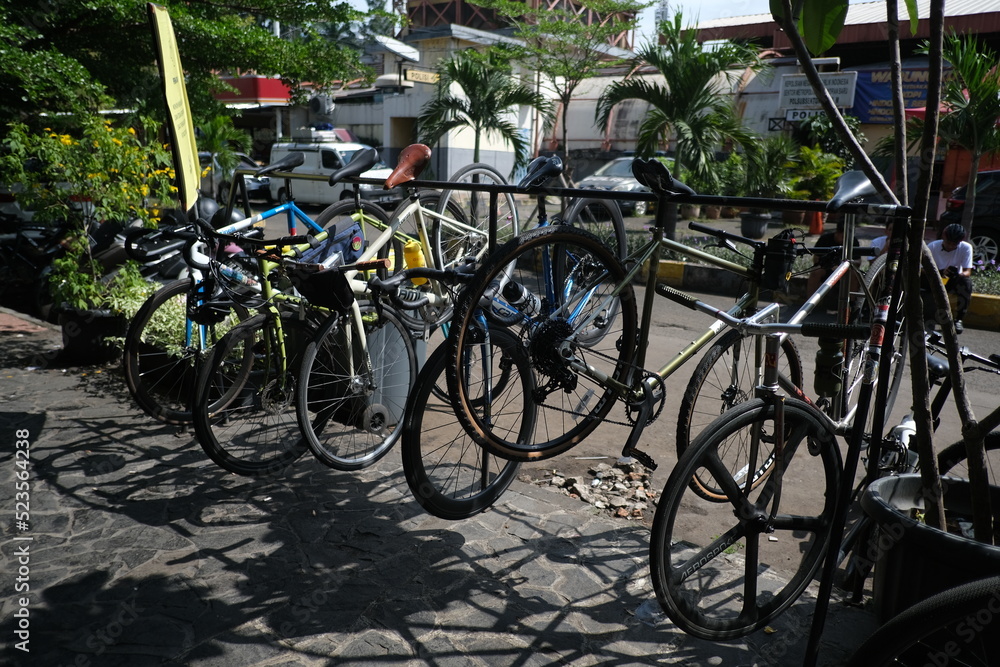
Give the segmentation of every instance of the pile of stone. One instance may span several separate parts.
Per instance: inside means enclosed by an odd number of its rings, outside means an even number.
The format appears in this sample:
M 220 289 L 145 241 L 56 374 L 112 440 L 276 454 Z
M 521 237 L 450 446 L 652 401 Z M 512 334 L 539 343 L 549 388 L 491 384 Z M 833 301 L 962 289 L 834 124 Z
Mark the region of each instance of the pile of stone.
M 647 511 L 651 512 L 658 492 L 652 488 L 649 472 L 643 465 L 631 459 L 622 459 L 613 465 L 599 463 L 591 467 L 587 476 L 563 476 L 556 470 L 547 472 L 543 478 L 532 481 L 539 486 L 550 486 L 573 498 L 577 498 L 616 517 L 642 520 Z

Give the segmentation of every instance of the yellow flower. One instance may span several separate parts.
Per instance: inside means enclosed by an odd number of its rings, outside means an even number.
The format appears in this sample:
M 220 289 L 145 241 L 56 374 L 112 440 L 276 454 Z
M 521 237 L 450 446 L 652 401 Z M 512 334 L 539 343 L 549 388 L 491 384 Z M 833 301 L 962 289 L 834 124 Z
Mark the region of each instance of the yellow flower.
M 69 135 L 61 135 L 59 138 L 62 144 L 67 145 L 65 146 L 70 146 L 74 143 L 72 139 Z
M 122 142 L 120 139 L 113 137 L 111 138 L 112 142 L 119 146 L 122 146 Z
M 130 127 L 129 129 L 128 127 L 128 133 L 134 136 L 136 133 L 134 128 Z

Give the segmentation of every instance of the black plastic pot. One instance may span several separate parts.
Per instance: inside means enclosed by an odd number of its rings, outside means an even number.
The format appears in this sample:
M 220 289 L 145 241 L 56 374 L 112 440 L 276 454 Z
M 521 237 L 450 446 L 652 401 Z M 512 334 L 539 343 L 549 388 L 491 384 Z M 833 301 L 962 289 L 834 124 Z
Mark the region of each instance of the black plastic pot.
M 65 362 L 90 365 L 105 363 L 113 360 L 120 355 L 120 349 L 108 338 L 125 336 L 128 324 L 125 317 L 105 309 L 83 310 L 69 308 L 60 310 L 57 323 L 62 327 L 63 349 L 61 356 Z
M 769 213 L 762 214 L 751 212 L 744 212 L 740 214 L 741 222 L 741 235 L 748 238 L 755 239 L 762 239 L 766 234 L 771 217 Z
M 930 527 L 911 516 L 913 509 L 922 510 L 924 506 L 923 489 L 920 476 L 916 474 L 882 478 L 872 483 L 861 497 L 863 510 L 880 526 L 876 542 L 867 556 L 876 562 L 873 591 L 876 614 L 884 622 L 911 605 L 946 589 L 1000 572 L 1000 548 Z M 946 477 L 941 480 L 945 490 L 944 503 L 949 519 L 972 517 L 969 481 Z M 990 487 L 992 507 L 1000 508 L 1000 487 Z

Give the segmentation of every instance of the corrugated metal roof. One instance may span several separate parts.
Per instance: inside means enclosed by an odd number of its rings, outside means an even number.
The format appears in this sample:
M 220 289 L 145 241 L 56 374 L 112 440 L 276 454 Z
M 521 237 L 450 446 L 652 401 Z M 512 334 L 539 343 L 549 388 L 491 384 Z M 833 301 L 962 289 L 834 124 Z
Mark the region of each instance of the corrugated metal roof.
M 861 2 L 851 3 L 844 25 L 859 25 L 885 22 L 885 2 Z M 953 17 L 1000 12 L 1000 4 L 995 0 L 949 0 L 945 4 L 945 17 Z M 743 26 L 765 23 L 773 23 L 773 17 L 768 13 L 716 19 L 697 23 L 697 29 L 702 30 L 712 28 Z M 923 19 L 930 16 L 929 8 L 930 0 L 917 0 L 918 16 Z M 899 3 L 899 17 L 901 21 L 909 20 L 904 3 Z

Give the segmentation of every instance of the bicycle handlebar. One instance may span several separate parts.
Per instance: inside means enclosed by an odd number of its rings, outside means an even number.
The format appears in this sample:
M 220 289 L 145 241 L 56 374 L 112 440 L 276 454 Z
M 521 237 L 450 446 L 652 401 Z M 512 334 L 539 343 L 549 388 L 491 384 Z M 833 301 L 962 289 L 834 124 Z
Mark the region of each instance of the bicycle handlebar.
M 988 370 L 996 373 L 1000 373 L 1000 354 L 992 354 L 987 358 L 971 352 L 967 346 L 959 346 L 959 355 L 963 361 L 971 361 L 990 367 L 982 370 Z M 944 342 L 941 336 L 938 332 L 932 332 L 927 335 L 926 339 L 928 346 L 934 347 L 934 351 L 942 353 L 946 352 Z
M 708 234 L 716 237 L 722 240 L 727 240 L 744 244 L 756 249 L 766 247 L 766 242 L 751 239 L 692 221 L 688 223 L 690 229 Z

